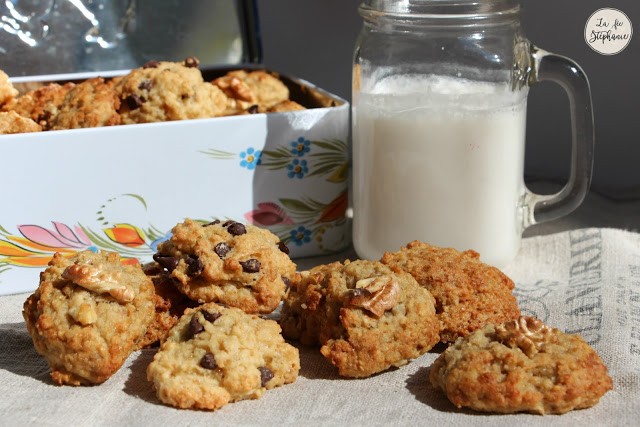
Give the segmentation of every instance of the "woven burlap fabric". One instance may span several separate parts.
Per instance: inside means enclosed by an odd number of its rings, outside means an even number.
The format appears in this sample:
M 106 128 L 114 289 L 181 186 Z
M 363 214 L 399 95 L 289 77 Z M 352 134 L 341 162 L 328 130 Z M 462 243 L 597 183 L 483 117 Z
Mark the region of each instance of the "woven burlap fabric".
M 614 379 L 614 390 L 606 394 L 595 407 L 558 416 L 514 415 L 491 415 L 456 409 L 428 383 L 428 369 L 442 347 L 402 367 L 362 380 L 347 380 L 337 377 L 335 371 L 314 348 L 301 348 L 301 370 L 298 382 L 267 392 L 262 399 L 231 404 L 215 412 L 177 410 L 160 404 L 145 377 L 145 368 L 153 356 L 153 349 L 134 353 L 117 374 L 102 385 L 91 387 L 61 387 L 51 384 L 46 363 L 35 352 L 21 316 L 22 305 L 27 295 L 0 296 L 0 425 L 14 426 L 25 425 L 97 426 L 102 425 L 475 425 L 499 426 L 536 425 L 596 426 L 601 425 L 638 425 L 640 418 L 640 235 L 613 229 L 582 229 L 525 239 L 519 257 L 505 270 L 517 283 L 516 293 L 523 312 L 537 316 L 549 324 L 569 332 L 581 334 L 600 354 Z

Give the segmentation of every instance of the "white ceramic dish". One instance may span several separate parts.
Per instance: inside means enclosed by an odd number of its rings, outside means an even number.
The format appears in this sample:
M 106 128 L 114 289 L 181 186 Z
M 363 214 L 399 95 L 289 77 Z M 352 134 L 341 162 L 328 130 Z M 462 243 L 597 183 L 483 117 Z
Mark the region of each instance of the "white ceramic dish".
M 2 209 L 0 213 L 0 294 L 28 291 L 37 288 L 38 276 L 54 252 L 71 252 L 87 248 L 117 251 L 133 262 L 149 260 L 159 242 L 167 238 L 171 228 L 186 217 L 206 221 L 226 218 L 267 227 L 288 244 L 293 258 L 337 252 L 350 244 L 350 231 L 345 215 L 347 200 L 349 104 L 327 93 L 336 106 L 313 108 L 302 111 L 110 127 L 0 136 L 0 157 L 2 161 Z M 305 81 L 296 80 L 307 89 L 322 92 Z

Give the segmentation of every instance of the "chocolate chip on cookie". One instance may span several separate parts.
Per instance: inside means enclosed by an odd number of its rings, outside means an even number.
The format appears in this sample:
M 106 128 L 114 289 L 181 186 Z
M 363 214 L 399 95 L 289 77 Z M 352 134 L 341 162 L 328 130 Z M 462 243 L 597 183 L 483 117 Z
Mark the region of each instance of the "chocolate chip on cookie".
M 191 318 L 188 324 L 188 331 L 187 329 L 189 339 L 194 337 L 196 335 L 204 331 L 204 327 L 200 322 L 196 315 L 194 314 Z
M 273 372 L 267 367 L 257 367 L 260 372 L 261 386 L 265 388 L 267 384 L 274 376 Z
M 278 249 L 284 253 L 288 255 L 290 252 L 289 248 L 287 246 L 284 242 L 280 241 L 278 243 Z
M 201 312 L 204 318 L 209 322 L 213 323 L 222 316 L 222 314 L 218 312 L 212 312 L 205 310 L 201 310 Z
M 144 102 L 146 102 L 145 98 L 139 96 L 135 94 L 134 94 L 127 96 L 124 100 L 130 110 L 134 110 L 140 108 Z
M 153 258 L 157 263 L 170 272 L 174 270 L 178 266 L 179 262 L 179 258 L 174 256 L 164 256 L 157 253 L 153 255 Z
M 208 352 L 202 358 L 200 362 L 200 366 L 206 369 L 212 370 L 216 368 L 217 366 L 214 355 L 213 354 Z
M 230 234 L 234 236 L 238 236 L 246 233 L 246 229 L 244 225 L 240 223 L 236 222 L 234 222 L 229 225 L 227 229 Z
M 224 242 L 219 242 L 214 248 L 214 252 L 222 259 L 231 249 L 228 244 Z
M 187 273 L 190 277 L 195 277 L 200 275 L 203 271 L 204 265 L 200 259 L 195 255 L 189 255 L 185 261 L 188 266 Z
M 249 260 L 242 262 L 241 260 L 240 265 L 241 265 L 244 272 L 249 273 L 256 273 L 260 271 L 260 267 L 261 265 L 259 260 L 255 259 L 249 259 Z

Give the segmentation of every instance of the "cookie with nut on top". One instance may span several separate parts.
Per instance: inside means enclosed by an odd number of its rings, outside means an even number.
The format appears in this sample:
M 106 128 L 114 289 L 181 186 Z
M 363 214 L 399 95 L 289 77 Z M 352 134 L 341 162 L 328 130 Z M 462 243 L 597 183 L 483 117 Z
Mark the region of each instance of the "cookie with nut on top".
M 201 303 L 216 302 L 239 308 L 248 313 L 269 313 L 276 309 L 284 297 L 291 279 L 295 273 L 297 267 L 289 257 L 287 246 L 268 230 L 230 220 L 224 222 L 217 220 L 210 223 L 202 223 L 187 218 L 183 223 L 176 225 L 172 230 L 172 237 L 159 245 L 154 260 L 166 269 L 175 280 L 176 287 L 190 298 Z
M 595 351 L 578 334 L 568 334 L 546 325 L 537 318 L 523 316 L 517 319 L 498 324 L 490 324 L 458 340 L 437 358 L 430 370 L 430 381 L 434 387 L 443 391 L 451 402 L 459 408 L 467 407 L 478 411 L 504 413 L 528 412 L 540 414 L 561 414 L 571 410 L 585 408 L 595 405 L 604 394 L 612 388 L 612 381 L 603 362 Z
M 70 256 L 56 253 L 41 277 L 39 288 L 24 302 L 23 315 L 36 350 L 48 361 L 53 381 L 58 384 L 87 385 L 102 383 L 118 370 L 145 334 L 154 317 L 154 291 L 152 282 L 143 272 L 139 265 L 123 265 L 117 253 L 107 252 L 94 253 L 88 250 Z
M 247 399 L 257 399 L 270 389 L 293 382 L 297 379 L 300 363 L 298 350 L 285 342 L 275 321 L 248 314 L 239 309 L 208 303 L 196 308 L 188 309 L 171 331 L 147 369 L 147 379 L 152 382 L 158 397 L 163 403 L 180 408 L 215 410 L 231 402 Z
M 321 353 L 337 368 L 340 375 L 347 377 L 366 377 L 395 366 L 400 366 L 430 350 L 439 340 L 439 323 L 436 316 L 434 298 L 407 273 L 397 273 L 379 262 L 360 260 L 351 262 L 322 265 L 301 273 L 292 283 L 291 289 L 283 306 L 280 322 L 285 337 L 298 340 L 307 345 L 321 345 Z

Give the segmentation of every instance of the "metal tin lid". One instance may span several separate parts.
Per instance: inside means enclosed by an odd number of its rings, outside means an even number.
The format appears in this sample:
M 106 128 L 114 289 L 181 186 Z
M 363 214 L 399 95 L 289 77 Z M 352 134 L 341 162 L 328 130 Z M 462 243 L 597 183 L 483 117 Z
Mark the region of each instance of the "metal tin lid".
M 201 68 L 210 68 L 214 66 L 262 62 L 255 0 L 193 0 L 186 2 L 177 0 L 157 1 L 122 0 L 8 0 L 0 3 L 0 68 L 11 76 L 24 76 L 131 69 L 151 60 L 179 61 L 188 56 L 198 57 Z

